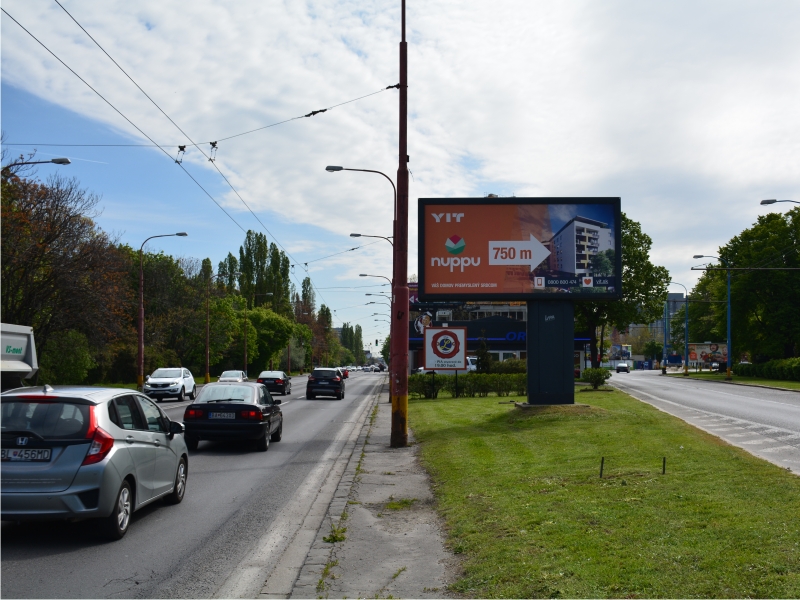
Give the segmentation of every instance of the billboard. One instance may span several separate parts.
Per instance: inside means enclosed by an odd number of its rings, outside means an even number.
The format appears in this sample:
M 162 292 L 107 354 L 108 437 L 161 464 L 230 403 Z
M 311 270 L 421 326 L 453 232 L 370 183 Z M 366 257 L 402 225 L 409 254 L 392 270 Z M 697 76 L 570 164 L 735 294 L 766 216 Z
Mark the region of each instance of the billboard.
M 425 327 L 424 332 L 424 340 L 423 345 L 425 369 L 434 370 L 462 370 L 467 368 L 467 327 Z
M 727 363 L 727 345 L 724 343 L 708 343 L 698 344 L 688 343 L 689 359 L 690 362 L 699 362 L 705 364 L 709 364 L 714 362 L 723 363 Z
M 419 297 L 421 301 L 464 300 L 614 299 L 621 297 L 620 277 L 621 273 L 620 198 L 456 198 L 456 199 L 419 199 Z

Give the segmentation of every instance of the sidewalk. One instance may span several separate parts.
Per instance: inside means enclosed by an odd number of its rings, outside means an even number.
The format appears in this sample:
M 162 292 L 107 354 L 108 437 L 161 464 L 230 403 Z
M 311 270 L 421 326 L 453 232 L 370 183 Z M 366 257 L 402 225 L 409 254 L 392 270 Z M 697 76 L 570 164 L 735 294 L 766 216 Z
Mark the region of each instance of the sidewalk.
M 294 586 L 291 598 L 433 598 L 448 597 L 446 586 L 458 573 L 458 561 L 444 548 L 444 536 L 439 519 L 434 510 L 429 478 L 418 462 L 418 449 L 409 435 L 409 448 L 390 449 L 391 409 L 385 385 L 361 431 L 354 451 Z

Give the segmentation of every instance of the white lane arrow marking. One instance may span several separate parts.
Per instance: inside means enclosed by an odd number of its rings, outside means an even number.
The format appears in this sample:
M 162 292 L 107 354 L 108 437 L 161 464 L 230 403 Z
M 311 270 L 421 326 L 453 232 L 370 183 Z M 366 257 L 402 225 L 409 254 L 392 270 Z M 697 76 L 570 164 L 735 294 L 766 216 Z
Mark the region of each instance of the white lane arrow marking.
M 529 241 L 489 241 L 489 265 L 529 265 L 531 272 L 544 260 L 550 255 L 550 251 L 531 234 Z

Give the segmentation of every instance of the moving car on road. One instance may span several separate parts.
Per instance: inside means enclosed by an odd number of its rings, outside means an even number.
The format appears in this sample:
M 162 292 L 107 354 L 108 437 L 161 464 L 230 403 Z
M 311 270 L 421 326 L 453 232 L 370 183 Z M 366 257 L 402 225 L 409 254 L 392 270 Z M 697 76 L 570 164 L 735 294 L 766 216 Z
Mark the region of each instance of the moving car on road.
M 265 385 L 270 392 L 279 392 L 283 395 L 291 394 L 291 377 L 283 371 L 262 371 L 257 378 L 257 382 Z
M 265 386 L 256 382 L 218 383 L 205 384 L 196 401 L 185 408 L 184 419 L 186 443 L 190 451 L 197 450 L 200 440 L 253 440 L 257 451 L 268 451 L 270 441 L 277 442 L 281 441 L 283 416 L 280 408 L 281 400 L 273 398 Z
M 627 364 L 618 364 L 616 367 L 616 372 L 619 373 L 623 372 L 628 373 L 630 372 L 629 367 Z
M 2 471 L 2 520 L 62 519 L 96 519 L 104 535 L 115 540 L 122 538 L 128 530 L 133 512 L 159 499 L 176 504 L 184 498 L 188 473 L 188 454 L 181 423 L 171 421 L 150 398 L 130 390 L 64 386 L 46 387 L 22 388 L 2 394 Z
M 345 383 L 340 371 L 338 368 L 315 368 L 308 378 L 306 392 L 306 399 L 315 399 L 317 395 L 333 396 L 340 400 L 344 398 L 345 394 Z
M 144 392 L 150 397 L 155 399 L 160 402 L 163 398 L 172 397 L 176 398 L 180 401 L 184 401 L 187 394 L 190 399 L 194 399 L 196 395 L 196 385 L 191 372 L 187 369 L 179 367 L 172 368 L 160 368 L 155 370 L 152 375 L 148 376 L 144 384 Z
M 224 371 L 218 379 L 218 382 L 244 382 L 248 381 L 247 376 L 244 371 L 231 370 L 229 371 Z

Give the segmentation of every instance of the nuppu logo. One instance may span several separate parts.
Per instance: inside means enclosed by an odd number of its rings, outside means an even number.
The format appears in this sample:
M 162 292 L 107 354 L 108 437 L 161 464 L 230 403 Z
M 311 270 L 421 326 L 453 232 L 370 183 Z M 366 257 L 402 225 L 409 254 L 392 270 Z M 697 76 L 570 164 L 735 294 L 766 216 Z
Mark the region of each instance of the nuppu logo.
M 457 235 L 453 235 L 445 241 L 445 249 L 453 256 L 441 258 L 437 257 L 431 257 L 431 266 L 438 266 L 449 267 L 451 272 L 458 266 L 463 273 L 465 267 L 472 266 L 478 266 L 480 263 L 480 257 L 462 257 L 454 256 L 461 253 L 465 248 L 465 240 Z

